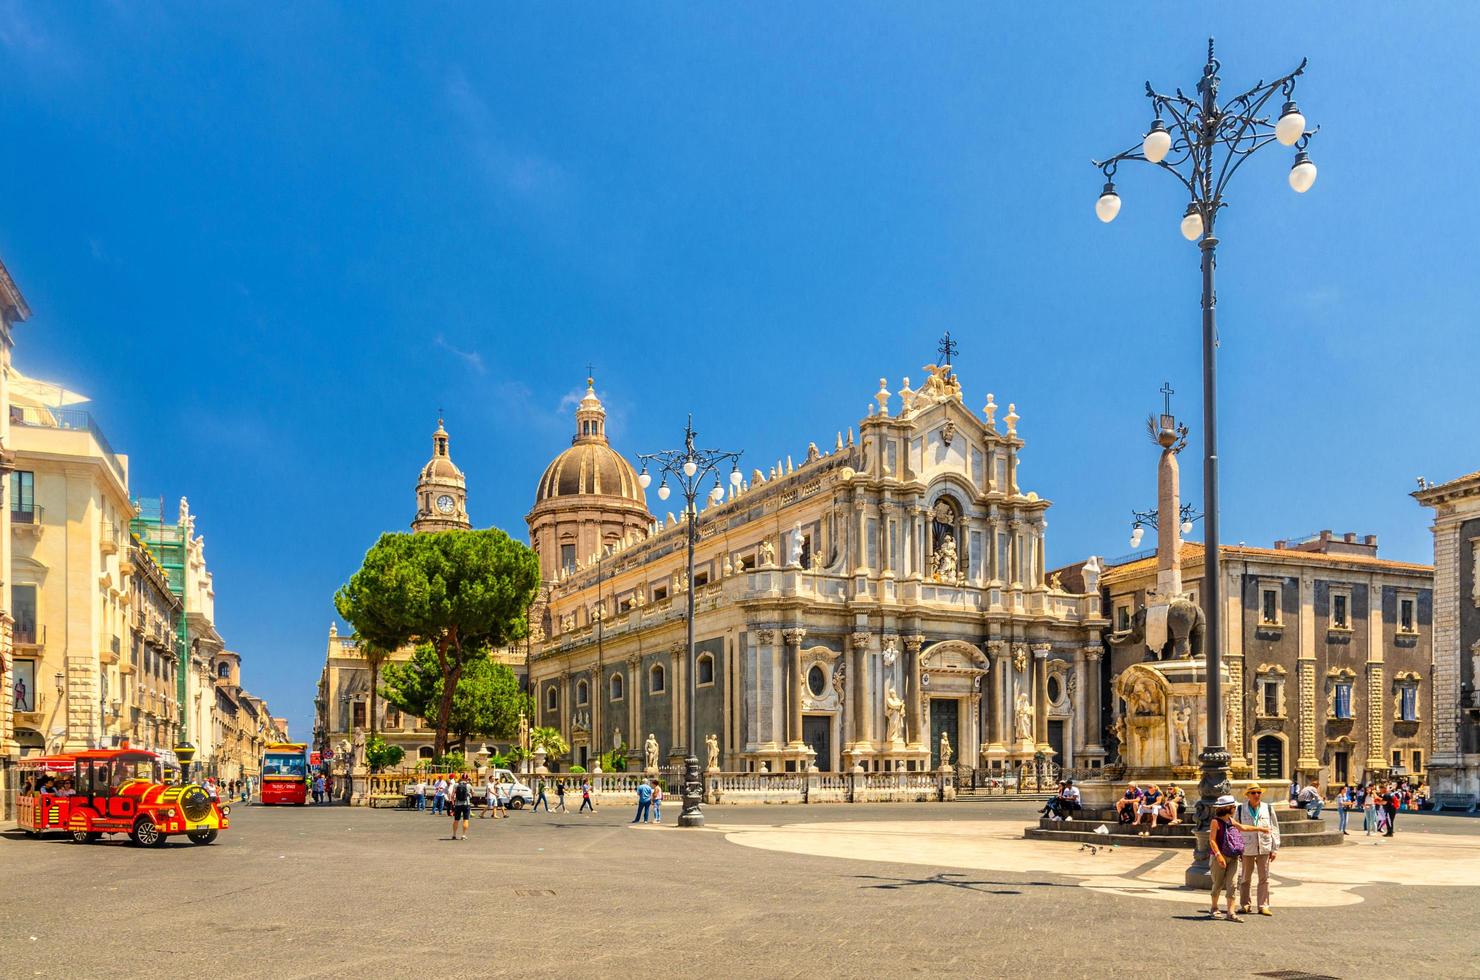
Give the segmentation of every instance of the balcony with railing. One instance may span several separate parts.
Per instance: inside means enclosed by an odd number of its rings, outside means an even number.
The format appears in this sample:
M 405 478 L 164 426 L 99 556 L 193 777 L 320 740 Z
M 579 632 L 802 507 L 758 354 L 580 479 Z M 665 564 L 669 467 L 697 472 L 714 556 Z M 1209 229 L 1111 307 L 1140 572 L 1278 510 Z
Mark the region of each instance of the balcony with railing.
M 76 408 L 70 408 L 12 405 L 10 409 L 10 418 L 12 425 L 17 426 L 84 432 L 92 437 L 105 459 L 120 481 L 127 483 L 126 472 L 122 462 L 112 448 L 106 437 L 89 412 Z
M 14 534 L 39 538 L 44 524 L 44 508 L 33 504 L 29 509 L 17 509 L 14 505 L 10 512 L 11 525 Z M 12 500 L 13 505 L 18 502 Z
M 39 625 L 33 620 L 22 622 L 18 621 L 13 627 L 12 641 L 16 646 L 44 647 L 46 642 L 46 627 L 43 623 Z

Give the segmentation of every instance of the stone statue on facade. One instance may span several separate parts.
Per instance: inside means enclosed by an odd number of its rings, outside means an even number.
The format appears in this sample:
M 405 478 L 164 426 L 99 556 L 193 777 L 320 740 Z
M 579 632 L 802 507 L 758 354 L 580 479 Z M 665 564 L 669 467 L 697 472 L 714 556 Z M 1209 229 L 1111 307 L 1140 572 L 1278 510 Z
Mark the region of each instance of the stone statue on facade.
M 1192 715 L 1192 710 L 1185 702 L 1175 708 L 1172 715 L 1172 721 L 1180 764 L 1184 766 L 1191 766 L 1192 748 L 1189 727 Z
M 958 560 L 954 534 L 944 534 L 932 558 L 933 563 L 932 570 L 934 578 L 938 581 L 952 581 L 957 577 L 958 569 Z
M 719 745 L 716 733 L 709 733 L 706 737 L 707 761 L 707 768 L 711 771 L 719 771 Z
M 904 720 L 905 702 L 898 695 L 894 686 L 891 682 L 886 689 L 885 696 L 885 709 L 887 721 L 886 738 L 891 744 L 902 745 L 905 739 L 904 726 Z
M 734 567 L 731 555 L 727 553 L 724 557 L 723 562 L 723 572 L 724 576 L 728 577 L 734 574 Z
M 768 538 L 764 538 L 759 544 L 760 566 L 764 568 L 775 567 L 775 551 L 773 543 Z
M 656 772 L 658 769 L 659 746 L 654 734 L 650 733 L 645 742 L 645 770 L 649 772 Z
M 952 759 L 952 748 L 947 732 L 942 732 L 940 738 L 940 767 L 945 768 L 950 766 Z
M 788 567 L 801 568 L 804 543 L 800 522 L 796 522 L 792 530 L 787 564 Z
M 890 637 L 885 642 L 882 649 L 882 659 L 885 667 L 893 667 L 897 658 L 897 646 L 894 638 Z
M 1015 709 L 1015 730 L 1017 738 L 1021 741 L 1032 742 L 1033 721 L 1032 710 L 1027 694 L 1019 691 L 1016 698 Z
M 623 747 L 621 729 L 618 727 L 613 730 L 613 749 L 619 749 Z

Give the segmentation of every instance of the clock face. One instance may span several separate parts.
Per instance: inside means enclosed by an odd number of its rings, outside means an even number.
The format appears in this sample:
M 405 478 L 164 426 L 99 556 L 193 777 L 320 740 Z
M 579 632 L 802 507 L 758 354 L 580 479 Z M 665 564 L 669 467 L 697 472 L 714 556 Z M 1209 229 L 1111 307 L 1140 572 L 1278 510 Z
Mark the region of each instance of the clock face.
M 449 495 L 443 494 L 437 498 L 436 505 L 439 511 L 444 514 L 450 514 L 454 511 L 455 503 L 454 499 Z

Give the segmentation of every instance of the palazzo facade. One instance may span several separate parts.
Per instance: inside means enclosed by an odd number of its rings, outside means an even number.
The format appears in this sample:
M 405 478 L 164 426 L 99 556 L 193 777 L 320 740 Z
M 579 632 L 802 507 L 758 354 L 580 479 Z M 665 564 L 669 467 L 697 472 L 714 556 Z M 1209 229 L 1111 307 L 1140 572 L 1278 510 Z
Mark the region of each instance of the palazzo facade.
M 606 443 L 603 408 L 591 385 L 577 412 L 577 437 L 543 475 L 528 521 L 545 583 L 535 621 L 529 674 L 538 724 L 558 727 L 572 745 L 570 763 L 585 765 L 619 744 L 639 758 L 650 735 L 671 763 L 715 737 L 724 770 L 921 770 L 949 763 L 1000 768 L 1041 754 L 1080 768 L 1100 766 L 1101 602 L 1093 564 L 1074 593 L 1045 578 L 1046 500 L 1018 485 L 1017 458 L 1023 444 L 1012 404 L 999 423 L 992 394 L 979 415 L 966 407 L 959 381 L 948 366 L 929 366 L 925 385 L 891 394 L 882 378 L 868 416 L 824 454 L 812 443 L 800 464 L 778 462 L 697 513 L 694 658 L 685 649 L 686 525 L 671 512 L 654 521 L 632 465 Z

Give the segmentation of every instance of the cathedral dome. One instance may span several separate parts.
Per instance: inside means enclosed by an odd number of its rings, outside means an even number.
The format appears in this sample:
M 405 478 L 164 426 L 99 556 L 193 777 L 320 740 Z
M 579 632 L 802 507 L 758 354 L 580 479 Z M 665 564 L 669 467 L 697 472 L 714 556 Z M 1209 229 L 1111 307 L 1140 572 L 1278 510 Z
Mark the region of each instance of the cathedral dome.
M 592 379 L 588 378 L 588 388 L 576 410 L 577 428 L 570 447 L 559 454 L 548 466 L 541 477 L 536 492 L 536 504 L 560 498 L 581 495 L 616 497 L 646 508 L 645 494 L 631 463 L 609 445 L 604 432 L 605 410 L 595 393 Z
M 645 495 L 633 466 L 617 452 L 604 442 L 579 441 L 559 454 L 547 467 L 538 484 L 536 502 L 583 494 L 620 497 L 645 507 Z

